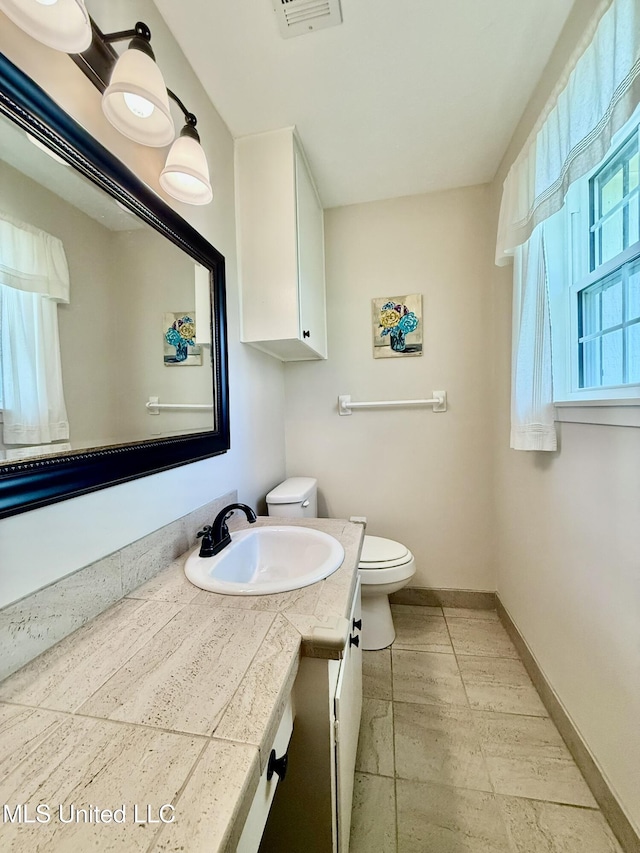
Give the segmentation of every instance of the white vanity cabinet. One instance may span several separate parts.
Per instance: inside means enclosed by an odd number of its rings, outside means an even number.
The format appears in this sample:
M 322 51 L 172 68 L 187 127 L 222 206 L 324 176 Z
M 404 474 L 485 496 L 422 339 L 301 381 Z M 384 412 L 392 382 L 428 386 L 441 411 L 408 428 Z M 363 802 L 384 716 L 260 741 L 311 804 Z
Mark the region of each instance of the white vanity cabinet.
M 235 142 L 236 214 L 242 326 L 241 339 L 283 361 L 311 360 L 327 358 L 323 211 L 301 147 L 293 128 L 285 129 L 240 138 Z
M 289 749 L 289 767 L 286 784 L 277 790 L 259 853 L 282 853 L 290 851 L 309 853 L 348 853 L 356 756 L 362 705 L 362 651 L 360 645 L 361 612 L 360 607 L 360 584 L 358 580 L 349 619 L 349 633 L 341 660 L 328 660 L 302 657 L 294 689 L 296 719 Z

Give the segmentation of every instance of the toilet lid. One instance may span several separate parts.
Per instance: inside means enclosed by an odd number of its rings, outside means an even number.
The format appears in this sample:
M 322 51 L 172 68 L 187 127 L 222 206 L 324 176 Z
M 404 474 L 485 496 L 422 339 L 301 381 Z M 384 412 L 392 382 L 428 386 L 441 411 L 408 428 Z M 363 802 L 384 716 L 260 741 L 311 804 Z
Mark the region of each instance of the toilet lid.
M 369 569 L 379 567 L 387 567 L 395 565 L 400 565 L 408 561 L 412 558 L 409 550 L 404 545 L 393 540 L 380 537 L 365 535 L 359 567 Z

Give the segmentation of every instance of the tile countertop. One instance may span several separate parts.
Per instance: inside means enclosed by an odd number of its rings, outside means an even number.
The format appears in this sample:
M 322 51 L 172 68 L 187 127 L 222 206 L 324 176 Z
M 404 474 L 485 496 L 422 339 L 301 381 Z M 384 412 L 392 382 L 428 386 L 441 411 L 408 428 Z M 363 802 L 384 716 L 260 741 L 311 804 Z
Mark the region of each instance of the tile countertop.
M 336 537 L 346 550 L 343 565 L 328 579 L 297 591 L 267 596 L 225 596 L 199 590 L 186 579 L 183 570 L 184 556 L 128 596 L 0 683 L 0 807 L 7 805 L 0 818 L 0 845 L 3 851 L 147 851 L 234 851 L 295 678 L 300 655 L 338 659 L 348 636 L 348 616 L 364 532 L 363 526 L 342 520 L 259 518 L 258 524 L 292 524 L 320 529 Z M 75 821 L 73 809 L 87 809 L 87 819 Z

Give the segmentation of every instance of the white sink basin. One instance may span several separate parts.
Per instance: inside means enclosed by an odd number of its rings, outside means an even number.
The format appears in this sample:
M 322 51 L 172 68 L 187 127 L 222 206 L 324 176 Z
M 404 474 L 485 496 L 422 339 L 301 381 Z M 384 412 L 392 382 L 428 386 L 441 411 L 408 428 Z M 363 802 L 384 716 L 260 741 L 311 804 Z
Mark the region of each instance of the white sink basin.
M 326 578 L 340 567 L 344 558 L 344 548 L 335 538 L 323 532 L 309 528 L 294 526 L 274 526 L 252 527 L 233 532 L 231 544 L 215 556 L 203 558 L 199 556 L 199 545 L 188 557 L 185 564 L 185 574 L 192 583 L 202 589 L 223 594 L 238 595 L 257 595 L 279 593 L 304 587 Z

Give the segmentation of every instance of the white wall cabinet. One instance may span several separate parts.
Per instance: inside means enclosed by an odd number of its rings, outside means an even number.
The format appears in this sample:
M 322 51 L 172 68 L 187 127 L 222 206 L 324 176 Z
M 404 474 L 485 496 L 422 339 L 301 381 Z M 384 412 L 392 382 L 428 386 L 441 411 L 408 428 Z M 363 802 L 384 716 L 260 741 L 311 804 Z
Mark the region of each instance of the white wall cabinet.
M 289 749 L 289 767 L 286 784 L 277 790 L 259 853 L 282 853 L 286 851 L 303 851 L 307 853 L 348 853 L 356 756 L 362 705 L 362 651 L 360 645 L 360 584 L 358 580 L 349 622 L 350 631 L 341 661 L 302 658 L 294 689 L 296 719 Z
M 241 339 L 283 361 L 311 360 L 327 357 L 323 211 L 301 147 L 293 128 L 239 138 L 235 144 L 236 190 L 236 213 L 242 325 Z

